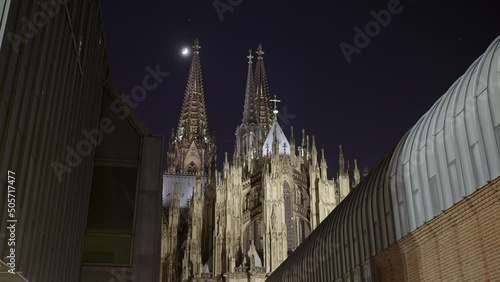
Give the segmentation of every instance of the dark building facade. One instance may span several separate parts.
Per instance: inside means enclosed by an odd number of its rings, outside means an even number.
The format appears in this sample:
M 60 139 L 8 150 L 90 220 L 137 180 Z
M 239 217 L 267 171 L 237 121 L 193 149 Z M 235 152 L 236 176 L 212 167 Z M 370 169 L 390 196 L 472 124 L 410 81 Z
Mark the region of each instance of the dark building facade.
M 35 0 L 22 1 L 0 0 L 0 255 L 0 281 L 109 281 L 126 277 L 140 281 L 158 281 L 161 216 L 161 173 L 162 137 L 152 135 L 125 104 L 116 102 L 120 93 L 110 82 L 105 39 L 103 33 L 99 1 Z
M 500 36 L 489 47 L 432 107 L 402 139 L 396 147 L 311 234 L 272 274 L 267 281 L 465 281 L 496 281 L 500 279 L 500 240 L 499 209 L 500 139 Z

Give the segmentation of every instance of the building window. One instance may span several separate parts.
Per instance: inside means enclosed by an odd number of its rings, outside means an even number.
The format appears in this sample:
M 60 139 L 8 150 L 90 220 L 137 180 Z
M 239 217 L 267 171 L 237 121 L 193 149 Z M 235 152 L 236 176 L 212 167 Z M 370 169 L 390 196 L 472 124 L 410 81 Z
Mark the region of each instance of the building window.
M 137 178 L 137 167 L 121 167 L 114 165 L 115 166 L 96 165 L 94 169 L 87 222 L 83 262 L 85 264 L 126 265 L 130 265 L 133 239 L 133 232 Z

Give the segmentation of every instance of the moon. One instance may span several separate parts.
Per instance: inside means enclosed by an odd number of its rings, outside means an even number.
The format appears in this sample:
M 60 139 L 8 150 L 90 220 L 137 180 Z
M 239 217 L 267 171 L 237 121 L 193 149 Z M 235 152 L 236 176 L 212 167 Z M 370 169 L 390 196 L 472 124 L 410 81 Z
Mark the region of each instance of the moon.
M 181 52 L 183 56 L 187 56 L 189 53 L 189 49 L 187 48 L 183 48 L 182 52 Z

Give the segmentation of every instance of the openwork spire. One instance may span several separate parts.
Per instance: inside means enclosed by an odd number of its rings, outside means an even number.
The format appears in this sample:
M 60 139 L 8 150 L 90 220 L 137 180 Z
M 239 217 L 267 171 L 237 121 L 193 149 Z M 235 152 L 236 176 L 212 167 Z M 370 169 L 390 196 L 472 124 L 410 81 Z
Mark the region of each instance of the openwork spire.
M 259 125 L 268 130 L 271 124 L 271 114 L 269 106 L 269 92 L 267 78 L 264 65 L 263 58 L 264 53 L 262 49 L 262 45 L 259 43 L 256 54 L 258 55 L 257 60 L 255 74 L 256 100 L 257 112 Z
M 185 95 L 181 112 L 177 134 L 177 141 L 185 140 L 190 142 L 196 140 L 203 140 L 207 137 L 207 124 L 206 109 L 204 99 L 204 94 L 200 59 L 199 54 L 201 47 L 197 38 L 193 46 L 193 55 L 188 77 Z
M 252 63 L 253 58 L 251 49 L 249 49 L 249 55 L 246 57 L 249 59 L 248 64 L 247 82 L 246 87 L 244 106 L 243 116 L 242 123 L 247 125 L 252 124 L 258 124 L 257 108 L 256 104 L 255 93 L 255 87 L 253 74 Z

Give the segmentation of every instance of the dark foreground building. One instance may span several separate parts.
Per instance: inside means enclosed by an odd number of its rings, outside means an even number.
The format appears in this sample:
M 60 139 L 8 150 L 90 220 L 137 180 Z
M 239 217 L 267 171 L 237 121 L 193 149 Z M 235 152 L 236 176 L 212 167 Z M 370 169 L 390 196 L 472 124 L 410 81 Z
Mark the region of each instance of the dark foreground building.
M 500 36 L 490 46 L 432 107 L 402 139 L 396 147 L 360 184 L 311 234 L 273 273 L 267 281 L 484 281 L 500 281 L 500 197 L 500 40 Z
M 161 210 L 161 162 L 163 138 L 151 135 L 126 104 L 116 102 L 120 92 L 111 85 L 99 1 L 35 0 L 1 0 L 0 6 L 0 281 L 72 282 L 77 281 L 159 281 Z

